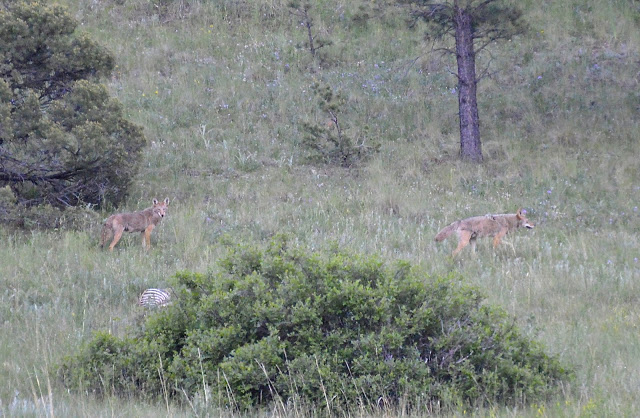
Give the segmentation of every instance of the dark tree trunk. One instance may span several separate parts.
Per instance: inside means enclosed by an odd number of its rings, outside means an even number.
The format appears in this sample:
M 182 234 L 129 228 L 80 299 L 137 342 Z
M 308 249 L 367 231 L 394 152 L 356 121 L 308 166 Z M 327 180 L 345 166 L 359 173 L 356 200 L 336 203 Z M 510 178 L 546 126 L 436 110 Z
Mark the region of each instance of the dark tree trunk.
M 476 94 L 476 84 L 475 55 L 472 28 L 472 17 L 465 7 L 459 7 L 457 0 L 454 7 L 456 55 L 458 70 L 458 86 L 461 158 L 468 161 L 481 162 L 483 158 L 482 153 L 479 126 L 479 119 Z

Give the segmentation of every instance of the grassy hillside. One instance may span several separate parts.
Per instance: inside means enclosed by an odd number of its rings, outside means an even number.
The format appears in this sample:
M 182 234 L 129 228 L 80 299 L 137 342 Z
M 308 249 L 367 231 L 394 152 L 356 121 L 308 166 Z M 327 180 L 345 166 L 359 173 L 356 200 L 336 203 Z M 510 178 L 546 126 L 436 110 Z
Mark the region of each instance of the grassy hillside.
M 57 387 L 51 367 L 99 328 L 121 334 L 137 320 L 136 297 L 143 288 L 164 286 L 177 270 L 208 271 L 223 252 L 226 239 L 265 241 L 275 233 L 288 232 L 297 244 L 315 249 L 333 245 L 417 263 L 436 274 L 455 270 L 487 291 L 490 300 L 516 315 L 521 325 L 576 368 L 577 382 L 552 402 L 523 410 L 501 409 L 450 412 L 460 415 L 541 416 L 640 416 L 637 392 L 640 385 L 640 169 L 640 97 L 638 65 L 640 61 L 640 12 L 637 2 L 618 0 L 518 0 L 532 31 L 494 48 L 477 65 L 497 72 L 480 84 L 479 100 L 485 163 L 478 166 L 459 163 L 456 80 L 448 71 L 456 67 L 451 58 L 430 53 L 421 28 L 407 29 L 404 11 L 395 7 L 376 9 L 374 3 L 319 0 L 311 10 L 315 33 L 334 44 L 321 49 L 322 64 L 303 45 L 306 34 L 283 0 L 96 0 L 60 0 L 82 24 L 80 28 L 115 52 L 119 66 L 107 84 L 112 94 L 123 102 L 130 119 L 144 126 L 150 144 L 125 210 L 147 208 L 154 197 L 171 199 L 169 215 L 152 235 L 152 252 L 142 252 L 137 234 L 125 236 L 112 255 L 99 250 L 98 235 L 104 213 L 87 230 L 20 233 L 0 230 L 0 412 L 9 415 L 107 416 L 191 415 L 190 406 L 148 405 L 131 400 L 105 399 L 69 394 Z M 310 88 L 317 80 L 328 84 L 349 98 L 342 119 L 350 135 L 381 144 L 380 154 L 353 170 L 305 163 L 302 122 L 327 123 Z M 456 261 L 449 258 L 454 242 L 433 243 L 438 229 L 460 217 L 513 211 L 523 206 L 537 228 L 510 235 L 495 252 L 489 240 L 480 241 L 475 258 L 467 248 Z M 210 414 L 224 415 L 211 404 Z

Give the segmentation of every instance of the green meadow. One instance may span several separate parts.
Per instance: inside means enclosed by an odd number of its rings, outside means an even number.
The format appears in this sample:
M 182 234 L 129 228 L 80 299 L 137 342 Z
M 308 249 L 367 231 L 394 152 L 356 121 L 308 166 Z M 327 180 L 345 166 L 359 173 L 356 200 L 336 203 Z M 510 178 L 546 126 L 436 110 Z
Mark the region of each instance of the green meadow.
M 118 68 L 104 84 L 123 104 L 129 119 L 143 126 L 148 142 L 141 167 L 122 211 L 142 210 L 155 198 L 171 200 L 168 215 L 151 235 L 152 250 L 144 252 L 138 234 L 126 234 L 111 254 L 99 247 L 99 234 L 108 210 L 88 216 L 84 230 L 18 231 L 0 228 L 0 416 L 230 416 L 235 412 L 219 408 L 215 400 L 145 403 L 134 396 L 98 398 L 68 391 L 58 382 L 54 367 L 100 329 L 121 336 L 139 322 L 138 294 L 148 287 L 167 287 L 176 271 L 206 272 L 217 269 L 227 242 L 267 244 L 275 234 L 287 234 L 292 244 L 318 251 L 334 246 L 389 260 L 406 260 L 437 276 L 456 272 L 486 293 L 488 303 L 499 305 L 513 315 L 521 328 L 574 368 L 576 378 L 547 403 L 471 410 L 460 408 L 441 412 L 453 416 L 640 416 L 640 55 L 640 3 L 626 0 L 514 0 L 522 9 L 530 31 L 512 40 L 494 45 L 477 60 L 479 72 L 488 65 L 491 75 L 479 83 L 478 99 L 485 162 L 479 165 L 459 162 L 455 59 L 432 52 L 421 25 L 409 28 L 406 9 L 382 2 L 317 0 L 311 8 L 314 35 L 333 43 L 320 49 L 315 59 L 305 45 L 306 31 L 284 0 L 60 0 L 80 23 L 78 28 L 114 52 Z M 345 132 L 366 144 L 379 144 L 381 149 L 368 160 L 347 168 L 309 162 L 303 123 L 327 125 L 311 86 L 320 81 L 343 93 L 348 100 L 340 115 Z M 477 215 L 514 212 L 522 207 L 536 227 L 511 233 L 495 251 L 489 239 L 479 240 L 475 256 L 467 247 L 455 260 L 450 257 L 456 238 L 436 244 L 433 239 L 439 229 L 455 220 Z M 299 408 L 274 408 L 254 415 L 300 416 Z M 360 415 L 377 415 L 375 406 Z

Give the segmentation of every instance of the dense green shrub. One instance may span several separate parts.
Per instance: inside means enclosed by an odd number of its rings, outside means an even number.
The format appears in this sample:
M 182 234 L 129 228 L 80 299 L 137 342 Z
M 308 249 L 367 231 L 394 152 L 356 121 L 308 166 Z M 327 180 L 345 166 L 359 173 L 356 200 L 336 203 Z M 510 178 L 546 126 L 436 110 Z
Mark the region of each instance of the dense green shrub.
M 287 247 L 286 240 L 275 239 L 266 251 L 244 246 L 234 247 L 220 265 L 221 273 L 200 274 L 184 272 L 176 275 L 177 302 L 150 316 L 136 337 L 121 339 L 99 333 L 76 355 L 65 360 L 59 374 L 68 387 L 100 393 L 114 391 L 119 394 L 140 393 L 149 396 L 213 393 L 226 406 L 246 408 L 279 400 L 299 400 L 323 407 L 336 408 L 399 404 L 417 406 L 418 402 L 437 402 L 441 405 L 515 403 L 538 400 L 555 392 L 558 383 L 571 375 L 553 356 L 546 355 L 539 344 L 524 337 L 511 319 L 501 309 L 484 304 L 481 292 L 455 276 L 434 278 L 402 261 L 390 266 L 373 257 L 364 257 L 333 250 L 330 254 L 309 253 Z

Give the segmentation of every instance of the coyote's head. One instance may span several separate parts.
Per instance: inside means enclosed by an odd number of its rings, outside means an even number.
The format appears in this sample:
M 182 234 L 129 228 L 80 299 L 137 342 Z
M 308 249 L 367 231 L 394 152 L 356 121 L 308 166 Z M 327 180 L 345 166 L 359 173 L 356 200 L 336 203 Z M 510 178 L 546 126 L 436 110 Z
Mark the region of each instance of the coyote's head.
M 518 227 L 524 227 L 528 229 L 533 229 L 535 225 L 528 220 L 522 213 L 522 209 L 519 209 L 516 213 L 516 217 L 518 221 Z
M 161 218 L 165 216 L 169 202 L 169 198 L 165 198 L 165 200 L 161 203 L 159 203 L 157 199 L 153 199 L 153 213 Z

